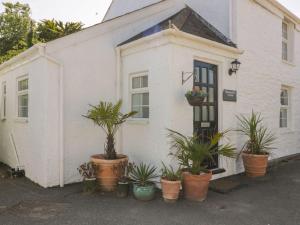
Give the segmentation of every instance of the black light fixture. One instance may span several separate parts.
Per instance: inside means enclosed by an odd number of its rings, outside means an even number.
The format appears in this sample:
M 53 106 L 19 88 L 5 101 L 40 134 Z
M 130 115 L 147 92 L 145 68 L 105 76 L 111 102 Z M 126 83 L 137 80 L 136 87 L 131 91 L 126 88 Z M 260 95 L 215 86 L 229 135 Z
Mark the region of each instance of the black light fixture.
M 239 62 L 236 58 L 231 64 L 231 68 L 229 69 L 229 73 L 230 77 L 233 73 L 237 74 L 235 73 L 239 70 L 241 63 L 242 62 Z

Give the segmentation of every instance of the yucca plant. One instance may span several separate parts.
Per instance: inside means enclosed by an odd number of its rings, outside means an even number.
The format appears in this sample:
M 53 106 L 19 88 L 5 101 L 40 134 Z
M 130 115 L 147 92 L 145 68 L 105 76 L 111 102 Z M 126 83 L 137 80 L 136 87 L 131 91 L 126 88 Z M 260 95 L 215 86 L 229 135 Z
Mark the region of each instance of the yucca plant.
M 140 186 L 146 186 L 152 183 L 153 183 L 153 179 L 157 178 L 158 176 L 156 173 L 156 167 L 142 163 L 137 166 L 134 166 L 130 172 L 130 178 L 134 180 L 134 182 L 138 184 Z
M 84 117 L 90 119 L 97 125 L 101 127 L 106 134 L 107 138 L 105 146 L 105 159 L 112 160 L 117 159 L 117 155 L 115 149 L 115 135 L 121 125 L 129 118 L 137 113 L 133 111 L 123 115 L 120 111 L 121 111 L 122 102 L 120 99 L 116 104 L 101 101 L 97 106 L 89 105 L 92 107 Z
M 236 156 L 235 148 L 232 145 L 228 144 L 223 145 L 219 143 L 222 138 L 224 138 L 227 132 L 223 132 L 217 133 L 209 139 L 209 141 L 205 143 L 201 143 L 199 140 L 199 136 L 195 135 L 191 137 L 186 136 L 176 131 L 168 129 L 168 137 L 170 140 L 171 148 L 172 150 L 170 154 L 177 158 L 182 168 L 186 170 L 195 175 L 202 173 L 200 172 L 208 173 L 209 171 L 205 162 L 209 161 L 214 161 L 214 154 L 222 155 L 226 157 L 235 158 Z
M 182 176 L 181 170 L 179 167 L 176 171 L 172 166 L 166 166 L 162 161 L 162 165 L 161 174 L 162 179 L 165 179 L 169 181 L 177 181 L 181 180 Z
M 261 114 L 253 112 L 249 118 L 242 115 L 236 117 L 239 121 L 239 127 L 238 131 L 248 138 L 242 149 L 245 153 L 259 155 L 265 155 L 271 153 L 269 152 L 275 148 L 271 145 L 273 145 L 276 138 L 274 134 L 270 131 L 269 132 L 268 128 L 263 125 L 263 119 L 261 115 Z

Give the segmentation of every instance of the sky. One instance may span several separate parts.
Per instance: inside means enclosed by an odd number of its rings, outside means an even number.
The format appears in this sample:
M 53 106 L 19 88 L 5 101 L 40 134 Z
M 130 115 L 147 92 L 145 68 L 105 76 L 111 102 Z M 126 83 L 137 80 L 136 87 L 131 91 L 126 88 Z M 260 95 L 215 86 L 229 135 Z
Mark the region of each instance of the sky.
M 32 10 L 32 17 L 38 21 L 44 19 L 50 19 L 54 18 L 58 20 L 67 21 L 79 21 L 83 22 L 86 26 L 90 26 L 97 23 L 101 22 L 112 0 L 19 0 L 20 2 L 29 4 Z M 277 0 L 281 3 L 299 17 L 300 17 L 300 0 Z M 0 0 L 2 2 L 10 1 L 11 2 L 17 2 L 14 0 Z M 1 3 L 0 12 L 4 10 Z

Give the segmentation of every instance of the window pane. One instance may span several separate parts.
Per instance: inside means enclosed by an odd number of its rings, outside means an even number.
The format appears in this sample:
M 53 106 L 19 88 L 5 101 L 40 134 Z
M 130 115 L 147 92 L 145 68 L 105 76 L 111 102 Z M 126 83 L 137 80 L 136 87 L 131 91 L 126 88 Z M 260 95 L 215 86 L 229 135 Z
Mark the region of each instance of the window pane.
M 148 76 L 144 76 L 142 77 L 141 78 L 142 82 L 141 87 L 143 88 L 148 87 Z
M 209 70 L 209 77 L 208 75 L 209 84 L 214 84 L 214 72 L 215 71 Z
M 145 106 L 149 106 L 149 93 L 143 93 L 142 96 L 142 105 Z
M 207 83 L 207 69 L 206 68 L 202 68 L 202 72 L 201 77 L 202 80 L 200 81 L 203 83 Z
M 288 39 L 288 25 L 286 23 L 282 23 L 282 36 L 284 39 Z
M 22 95 L 18 96 L 18 116 L 21 117 L 28 117 L 28 94 L 24 95 Z
M 28 88 L 28 79 L 26 79 L 18 81 L 18 91 L 21 91 L 29 89 Z
M 203 87 L 202 89 L 206 94 L 207 92 L 207 87 Z M 207 102 L 207 97 L 205 97 L 204 102 Z
M 3 94 L 6 94 L 6 85 L 3 85 Z
M 281 105 L 288 106 L 289 102 L 288 97 L 288 90 L 281 90 Z
M 135 118 L 142 118 L 142 107 L 138 106 L 133 106 L 132 109 L 132 111 L 138 112 L 132 117 Z
M 132 106 L 140 106 L 141 104 L 141 94 L 133 94 L 132 97 Z
M 132 80 L 132 87 L 133 89 L 140 88 L 141 87 L 140 80 L 141 80 L 140 77 L 134 77 Z
M 149 118 L 149 106 L 145 106 L 143 107 L 142 108 L 142 118 Z
M 283 109 L 280 110 L 280 126 L 281 128 L 285 128 L 288 127 L 288 121 L 287 123 L 288 119 L 288 110 L 283 108 Z
M 6 98 L 4 95 L 3 100 L 3 115 L 5 119 L 6 116 Z
M 288 46 L 286 42 L 282 42 L 282 59 L 284 60 L 288 60 Z

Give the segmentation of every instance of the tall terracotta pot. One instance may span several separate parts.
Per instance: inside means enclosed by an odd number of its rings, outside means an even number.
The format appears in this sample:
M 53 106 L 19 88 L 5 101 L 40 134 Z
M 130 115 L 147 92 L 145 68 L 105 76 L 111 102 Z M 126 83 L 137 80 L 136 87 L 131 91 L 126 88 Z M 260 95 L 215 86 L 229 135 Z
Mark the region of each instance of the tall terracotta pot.
M 258 177 L 265 176 L 268 163 L 268 159 L 269 155 L 258 155 L 243 153 L 242 156 L 246 174 L 249 177 L 254 177 L 252 178 Z
M 118 155 L 116 160 L 109 160 L 105 159 L 104 154 L 99 154 L 101 155 L 95 155 L 91 157 L 91 161 L 97 166 L 97 171 L 96 175 L 98 184 L 100 188 L 102 191 L 111 192 L 116 190 L 118 181 L 121 175 L 120 170 L 120 166 L 125 163 L 127 164 L 128 162 L 128 157 L 124 155 Z
M 183 175 L 183 185 L 184 195 L 186 199 L 194 201 L 200 201 L 200 202 L 205 200 L 207 196 L 209 185 L 209 183 L 212 177 L 212 172 L 208 173 L 203 173 L 199 175 L 192 175 L 192 174 L 188 172 L 184 172 Z
M 176 202 L 178 199 L 180 191 L 181 183 L 181 181 L 170 181 L 165 179 L 161 179 L 161 184 L 163 196 L 165 202 Z

